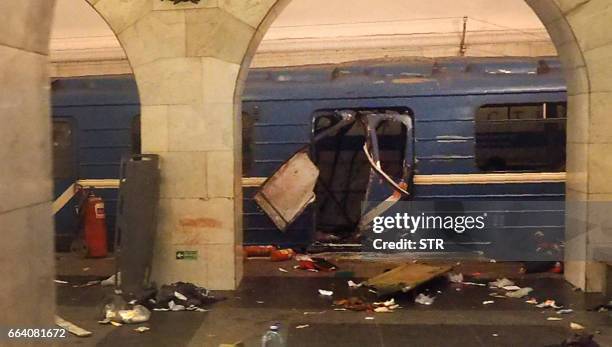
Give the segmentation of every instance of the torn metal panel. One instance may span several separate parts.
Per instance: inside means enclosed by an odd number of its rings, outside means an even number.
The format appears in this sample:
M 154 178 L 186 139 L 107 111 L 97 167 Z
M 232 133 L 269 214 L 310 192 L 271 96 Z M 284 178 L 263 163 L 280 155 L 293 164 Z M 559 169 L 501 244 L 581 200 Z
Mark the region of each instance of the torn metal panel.
M 363 120 L 367 130 L 367 141 L 362 148 L 371 167 L 370 179 L 367 187 L 365 201 L 377 204 L 373 206 L 365 206 L 359 225 L 360 230 L 365 229 L 372 220 L 377 216 L 383 213 L 404 197 L 410 196 L 410 188 L 412 184 L 414 160 L 413 141 L 413 131 L 412 120 L 410 116 L 406 114 L 392 113 L 385 113 L 381 114 L 369 114 Z M 381 155 L 380 141 L 378 132 L 378 128 L 384 122 L 388 122 L 401 123 L 404 128 L 404 146 L 401 155 L 401 168 L 399 174 L 394 177 L 383 169 Z
M 292 157 L 276 172 L 264 183 L 260 191 L 255 195 L 254 199 L 280 230 L 283 231 L 302 213 L 307 206 L 315 200 L 315 195 L 314 190 L 319 174 L 319 170 L 309 157 L 305 150 L 297 153 Z
M 363 284 L 376 290 L 378 296 L 383 296 L 399 292 L 405 292 L 413 289 L 426 282 L 427 282 L 452 270 L 452 266 L 444 265 L 437 266 L 424 264 L 412 263 L 407 263 L 399 266 L 391 270 L 369 279 Z

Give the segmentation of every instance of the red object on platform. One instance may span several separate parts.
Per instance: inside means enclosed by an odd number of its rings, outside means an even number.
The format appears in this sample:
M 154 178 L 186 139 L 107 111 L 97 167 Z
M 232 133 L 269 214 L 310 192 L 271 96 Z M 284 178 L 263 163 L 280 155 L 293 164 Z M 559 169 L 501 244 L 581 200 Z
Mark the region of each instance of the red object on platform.
M 270 260 L 273 261 L 283 261 L 290 260 L 295 254 L 295 252 L 291 249 L 283 249 L 279 250 L 273 250 L 270 255 Z
M 105 211 L 104 202 L 102 198 L 96 196 L 92 193 L 90 193 L 84 207 L 84 240 L 87 247 L 89 257 L 106 257 L 108 253 L 107 242 L 107 230 L 105 216 Z
M 274 246 L 270 245 L 266 246 L 244 246 L 244 250 L 245 256 L 250 257 L 268 257 L 272 254 L 270 253 L 278 249 Z

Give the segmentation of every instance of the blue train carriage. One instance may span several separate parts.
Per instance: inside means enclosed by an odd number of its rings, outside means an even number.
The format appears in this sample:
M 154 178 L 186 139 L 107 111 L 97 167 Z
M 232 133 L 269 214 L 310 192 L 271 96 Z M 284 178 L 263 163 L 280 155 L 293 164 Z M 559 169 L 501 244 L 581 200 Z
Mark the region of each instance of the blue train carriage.
M 66 78 L 52 80 L 52 108 L 54 192 L 56 199 L 77 181 L 97 187 L 93 192 L 105 200 L 106 219 L 108 231 L 108 240 L 113 240 L 117 197 L 116 185 L 114 181 L 118 179 L 120 159 L 123 155 L 140 152 L 139 123 L 140 104 L 136 85 L 132 76 L 107 76 L 101 77 Z M 79 220 L 75 211 L 76 199 L 72 199 L 55 214 L 56 248 L 60 251 L 68 251 L 73 241 L 78 236 Z
M 274 244 L 301 248 L 316 240 L 359 245 L 359 221 L 363 222 L 362 201 L 385 201 L 393 192 L 390 181 L 382 182 L 381 175 L 386 173 L 398 184 L 405 183 L 412 201 L 515 201 L 511 211 L 507 211 L 502 231 L 523 238 L 541 232 L 553 243 L 563 239 L 563 205 L 548 202 L 564 200 L 565 158 L 566 90 L 559 61 L 550 58 L 450 58 L 446 59 L 409 59 L 365 61 L 335 65 L 256 69 L 251 71 L 243 99 L 244 192 L 245 244 Z M 306 148 L 320 173 L 314 191 L 317 199 L 280 233 L 275 214 L 262 207 L 258 192 L 261 184 L 295 153 Z M 466 237 L 451 237 L 449 244 L 473 250 L 486 242 Z M 371 159 L 380 160 L 382 172 L 372 173 Z M 543 201 L 540 205 L 521 206 L 521 202 Z M 361 120 L 346 123 L 347 114 Z M 289 180 L 285 187 L 293 187 Z
M 245 244 L 272 244 L 305 248 L 315 239 L 357 242 L 355 231 L 361 215 L 361 200 L 384 199 L 392 190 L 387 182 L 373 180 L 370 159 L 380 160 L 382 171 L 408 187 L 411 200 L 496 200 L 500 199 L 562 201 L 564 192 L 565 88 L 559 63 L 555 59 L 509 58 L 474 59 L 463 58 L 434 60 L 415 59 L 366 61 L 335 65 L 256 69 L 250 73 L 243 101 L 243 166 Z M 75 180 L 94 180 L 104 187 L 117 178 L 120 158 L 125 154 L 139 151 L 138 94 L 132 75 L 54 80 L 52 85 L 54 127 L 55 191 L 57 197 Z M 299 149 L 307 149 L 321 175 L 315 187 L 316 200 L 282 231 L 253 199 L 261 184 Z M 78 223 L 71 203 L 56 214 L 57 247 L 64 250 L 75 236 Z M 528 225 L 519 219 L 516 230 L 546 229 L 552 236 L 563 231 L 562 210 L 540 212 L 540 225 Z M 100 188 L 97 193 L 106 198 L 109 232 L 114 228 L 116 190 Z M 355 119 L 349 124 L 339 124 L 348 113 Z M 363 143 L 368 143 L 369 156 L 363 151 Z M 376 125 L 367 132 L 367 124 Z

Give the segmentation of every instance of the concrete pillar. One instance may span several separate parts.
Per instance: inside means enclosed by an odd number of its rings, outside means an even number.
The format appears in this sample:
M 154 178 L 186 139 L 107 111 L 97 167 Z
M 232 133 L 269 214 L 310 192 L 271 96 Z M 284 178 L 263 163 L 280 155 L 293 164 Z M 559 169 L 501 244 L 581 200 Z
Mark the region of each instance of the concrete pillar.
M 235 102 L 235 91 L 241 66 L 259 25 L 275 0 L 204 0 L 197 4 L 188 2 L 175 5 L 170 1 L 146 0 L 98 0 L 91 1 L 97 11 L 108 21 L 124 48 L 134 72 L 140 95 L 143 152 L 160 154 L 162 176 L 159 221 L 155 254 L 153 276 L 158 283 L 166 283 L 180 280 L 193 282 L 213 289 L 234 289 L 242 277 L 242 225 L 240 118 L 240 103 Z M 177 259 L 176 254 L 181 251 L 196 252 L 195 259 Z
M 49 85 L 47 75 L 48 38 L 54 1 L 23 0 L 19 1 L 4 1 L 0 3 L 0 11 L 3 15 L 0 25 L 0 102 L 0 229 L 2 237 L 0 244 L 0 272 L 2 276 L 0 283 L 0 309 L 1 313 L 0 327 L 53 327 L 53 318 L 55 294 L 54 288 L 53 223 L 51 216 L 51 203 L 52 193 L 49 101 Z M 5 336 L 1 338 L 3 346 L 9 343 Z
M 609 155 L 612 151 L 612 123 L 610 117 L 612 74 L 608 64 L 612 56 L 612 33 L 607 28 L 612 20 L 612 2 L 605 0 L 558 0 L 550 1 L 528 0 L 547 28 L 556 46 L 565 69 L 568 88 L 569 117 L 568 126 L 566 199 L 569 213 L 566 222 L 566 278 L 573 284 L 588 291 L 602 291 L 605 277 L 603 265 L 595 259 L 595 250 L 599 247 L 612 247 L 612 231 L 607 204 L 612 198 L 612 162 Z
M 567 187 L 577 199 L 585 202 L 579 210 L 583 222 L 572 231 L 575 235 L 579 235 L 575 244 L 581 244 L 578 255 L 568 254 L 574 260 L 584 260 L 572 265 L 576 268 L 570 273 L 576 278 L 575 282 L 588 291 L 602 291 L 605 283 L 605 268 L 596 254 L 598 248 L 612 248 L 612 224 L 610 218 L 610 201 L 612 201 L 612 161 L 609 156 L 612 151 L 612 121 L 610 112 L 612 104 L 612 72 L 609 67 L 609 63 L 612 58 L 612 32 L 604 29 L 612 22 L 612 3 L 606 0 L 558 1 L 561 10 L 575 36 L 584 60 L 584 67 L 588 77 L 584 83 L 588 89 L 582 93 L 576 93 L 572 100 L 579 104 L 589 106 L 577 106 L 585 116 L 575 121 L 577 134 L 572 138 L 572 147 L 568 149 L 568 156 L 572 156 L 572 180 Z

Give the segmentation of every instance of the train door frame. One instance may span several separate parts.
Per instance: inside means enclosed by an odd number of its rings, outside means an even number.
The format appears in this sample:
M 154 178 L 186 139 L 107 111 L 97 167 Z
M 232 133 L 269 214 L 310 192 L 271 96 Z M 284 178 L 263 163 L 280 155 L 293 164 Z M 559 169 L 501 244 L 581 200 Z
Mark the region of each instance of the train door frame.
M 414 112 L 409 108 L 382 108 L 372 109 L 358 108 L 360 109 L 338 111 L 320 110 L 314 112 L 312 118 L 312 126 L 310 150 L 312 158 L 317 158 L 316 143 L 323 138 L 332 135 L 337 135 L 341 131 L 354 123 L 362 124 L 364 144 L 362 148 L 356 148 L 356 152 L 362 151 L 370 167 L 360 206 L 359 219 L 356 223 L 351 233 L 351 239 L 355 235 L 359 236 L 375 216 L 380 214 L 402 199 L 411 196 L 413 179 L 416 165 L 414 126 Z M 381 162 L 379 135 L 378 130 L 381 126 L 390 122 L 400 124 L 400 134 L 405 137 L 403 149 L 401 151 L 401 177 L 393 177 L 383 170 Z M 321 132 L 317 132 L 318 120 L 323 117 L 331 117 L 336 116 L 337 122 Z M 317 210 L 315 207 L 312 217 L 313 234 L 318 231 L 319 223 Z M 345 218 L 350 222 L 347 212 L 344 211 Z M 372 204 L 367 203 L 371 198 L 376 201 Z M 332 189 L 329 187 L 325 189 L 329 194 Z M 315 165 L 320 166 L 319 162 L 315 159 Z M 345 133 L 338 136 L 346 136 Z M 357 242 L 354 246 L 360 246 Z

